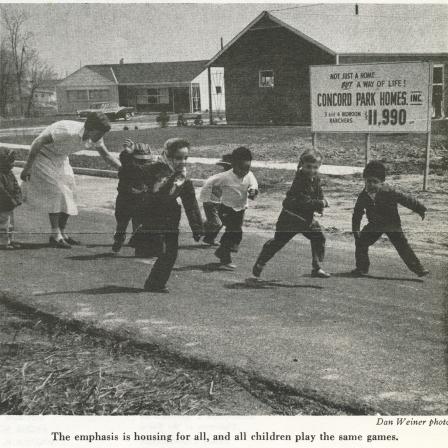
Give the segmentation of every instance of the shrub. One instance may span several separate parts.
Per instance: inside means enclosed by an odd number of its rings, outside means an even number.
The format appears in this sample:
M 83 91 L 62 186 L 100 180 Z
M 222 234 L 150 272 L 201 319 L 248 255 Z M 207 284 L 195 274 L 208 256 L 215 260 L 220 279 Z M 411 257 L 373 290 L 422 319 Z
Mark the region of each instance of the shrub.
M 163 111 L 156 117 L 156 120 L 160 127 L 163 128 L 167 127 L 170 117 L 167 112 Z

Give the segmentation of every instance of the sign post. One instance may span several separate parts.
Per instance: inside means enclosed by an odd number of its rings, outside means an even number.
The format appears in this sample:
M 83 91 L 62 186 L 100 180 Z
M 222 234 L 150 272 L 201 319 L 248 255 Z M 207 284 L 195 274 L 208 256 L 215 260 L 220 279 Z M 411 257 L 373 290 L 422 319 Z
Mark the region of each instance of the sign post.
M 365 136 L 365 164 L 366 166 L 370 159 L 370 133 L 367 133 Z
M 426 138 L 425 166 L 424 173 L 423 187 L 423 191 L 427 191 L 428 187 L 428 183 L 430 167 L 430 159 L 431 137 L 431 106 L 428 109 L 428 130 Z M 432 96 L 433 70 L 432 64 L 430 64 L 429 73 L 429 78 L 430 80 L 428 88 L 428 96 L 431 100 Z
M 428 189 L 429 167 L 430 169 L 430 156 L 431 136 L 431 132 L 428 132 L 427 135 L 426 143 L 425 164 L 424 176 L 423 187 L 423 191 L 427 191 Z
M 316 149 L 317 147 L 317 143 L 316 134 L 314 131 L 312 134 L 312 145 L 313 149 Z
M 427 134 L 427 144 L 424 187 L 426 189 L 429 170 L 429 158 L 431 123 L 430 115 L 432 76 L 432 64 L 428 62 L 407 62 L 403 63 L 381 63 L 346 65 L 323 65 L 310 67 L 311 102 L 311 130 L 314 136 L 317 132 L 328 133 L 360 133 L 365 135 L 365 163 L 370 160 L 370 140 L 372 134 L 415 133 Z

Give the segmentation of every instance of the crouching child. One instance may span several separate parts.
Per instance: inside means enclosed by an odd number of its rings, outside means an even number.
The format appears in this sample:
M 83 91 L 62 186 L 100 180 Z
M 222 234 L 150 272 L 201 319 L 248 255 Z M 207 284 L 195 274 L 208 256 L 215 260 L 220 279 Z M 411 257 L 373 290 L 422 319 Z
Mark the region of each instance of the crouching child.
M 386 168 L 380 161 L 371 161 L 366 166 L 363 173 L 365 187 L 358 196 L 352 217 L 352 229 L 355 239 L 355 254 L 356 268 L 351 272 L 355 276 L 368 275 L 370 264 L 368 252 L 370 246 L 374 244 L 383 234 L 387 235 L 390 241 L 408 268 L 421 278 L 429 273 L 422 265 L 409 244 L 402 229 L 398 208 L 399 204 L 419 214 L 423 220 L 425 218 L 426 208 L 421 202 L 411 196 L 399 192 L 385 183 L 386 177 Z M 361 222 L 365 212 L 368 222 L 360 232 Z
M 14 221 L 14 209 L 22 204 L 22 192 L 15 176 L 12 171 L 15 159 L 15 155 L 14 151 L 7 149 L 0 149 L 0 247 L 4 249 L 13 249 L 21 246 L 13 241 Z
M 202 218 L 196 197 L 193 182 L 187 177 L 186 166 L 190 145 L 188 141 L 180 138 L 172 138 L 165 142 L 163 154 L 159 157 L 157 161 L 143 168 L 143 180 L 148 189 L 144 195 L 136 213 L 136 218 L 140 224 L 131 241 L 131 245 L 145 257 L 156 257 L 155 261 L 143 288 L 149 292 L 164 293 L 168 292 L 167 284 L 178 255 L 179 239 L 179 230 L 181 215 L 181 206 L 178 202 L 179 197 L 187 216 L 194 240 L 198 242 L 202 236 L 203 230 Z
M 294 180 L 283 202 L 283 207 L 276 224 L 276 229 L 274 238 L 266 242 L 253 268 L 253 275 L 258 278 L 261 274 L 267 262 L 279 251 L 296 235 L 300 233 L 310 240 L 312 257 L 312 277 L 327 278 L 331 276 L 320 267 L 325 255 L 325 237 L 319 223 L 314 217 L 315 212 L 322 213 L 325 207 L 328 207 L 328 202 L 324 197 L 318 172 L 322 162 L 322 155 L 316 150 L 306 150 L 301 156 Z

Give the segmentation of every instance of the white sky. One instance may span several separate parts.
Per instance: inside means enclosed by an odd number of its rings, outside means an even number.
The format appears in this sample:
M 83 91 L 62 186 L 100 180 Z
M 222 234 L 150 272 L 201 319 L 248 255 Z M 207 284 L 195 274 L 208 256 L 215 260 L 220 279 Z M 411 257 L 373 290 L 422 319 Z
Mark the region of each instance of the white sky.
M 118 63 L 122 57 L 128 62 L 153 62 L 157 61 L 209 59 L 219 50 L 221 35 L 226 43 L 240 31 L 262 11 L 268 9 L 284 8 L 298 5 L 257 3 L 245 4 L 227 4 L 215 5 L 207 3 L 173 4 L 133 4 L 90 3 L 86 4 L 26 4 L 14 5 L 27 11 L 30 17 L 27 23 L 29 30 L 33 32 L 35 45 L 43 58 L 63 77 L 77 69 L 80 64 Z M 311 13 L 328 14 L 346 7 L 345 12 L 353 10 L 354 5 L 324 5 L 304 8 L 304 14 L 309 13 L 312 21 Z M 440 15 L 442 9 L 447 16 L 448 4 L 444 6 L 410 6 L 406 13 L 411 14 Z M 386 14 L 395 14 L 397 5 L 382 5 Z M 360 13 L 368 13 L 370 6 L 360 4 Z

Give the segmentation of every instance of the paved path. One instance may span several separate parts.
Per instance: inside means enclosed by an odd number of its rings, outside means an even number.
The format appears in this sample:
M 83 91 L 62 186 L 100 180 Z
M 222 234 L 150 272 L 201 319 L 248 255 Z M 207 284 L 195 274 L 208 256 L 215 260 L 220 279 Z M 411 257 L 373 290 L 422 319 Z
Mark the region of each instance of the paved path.
M 321 174 L 334 175 L 351 175 L 357 173 L 362 173 L 363 169 L 362 167 L 329 165 L 323 165 L 320 169 Z M 272 160 L 273 161 L 258 161 L 256 160 L 252 162 L 252 166 L 256 168 L 261 168 L 278 169 L 291 171 L 295 171 L 297 168 L 297 163 L 293 162 L 284 162 Z M 220 159 L 215 158 L 191 157 L 187 161 L 192 164 L 207 164 L 209 165 L 216 164 Z M 14 149 L 22 149 L 29 150 L 29 145 L 6 143 L 0 143 L 0 147 L 4 147 Z M 78 155 L 94 157 L 99 157 L 98 152 L 93 150 L 80 150 L 74 154 Z M 112 153 L 112 155 L 118 158 L 118 153 Z
M 28 245 L 26 249 L 0 254 L 1 291 L 9 295 L 20 293 L 23 301 L 56 314 L 90 321 L 103 328 L 128 332 L 136 337 L 182 354 L 239 369 L 295 388 L 303 394 L 345 409 L 398 414 L 445 414 L 448 410 L 446 372 L 447 312 L 446 295 L 446 258 L 428 257 L 423 259 L 432 272 L 431 277 L 422 282 L 409 273 L 392 250 L 379 247 L 372 250 L 372 278 L 351 279 L 345 274 L 352 268 L 353 248 L 346 240 L 328 240 L 327 268 L 335 275 L 326 281 L 309 277 L 310 248 L 307 242 L 297 237 L 266 269 L 264 280 L 257 282 L 250 280 L 250 267 L 267 235 L 250 232 L 245 235 L 241 251 L 234 260 L 240 265 L 236 272 L 217 271 L 212 250 L 194 243 L 188 230 L 181 234 L 182 247 L 177 265 L 170 281 L 171 295 L 159 295 L 142 292 L 141 288 L 152 261 L 134 259 L 128 247 L 116 258 L 110 256 L 110 245 L 114 224 L 113 216 L 90 208 L 72 220 L 72 229 L 82 233 L 80 237 L 86 245 L 69 251 L 53 249 L 46 247 L 47 236 L 40 233 L 46 229 L 45 217 L 23 206 L 17 210 L 17 225 Z M 98 205 L 112 202 L 113 191 L 86 191 L 87 178 L 80 177 L 80 204 L 89 204 L 93 193 L 98 199 Z

